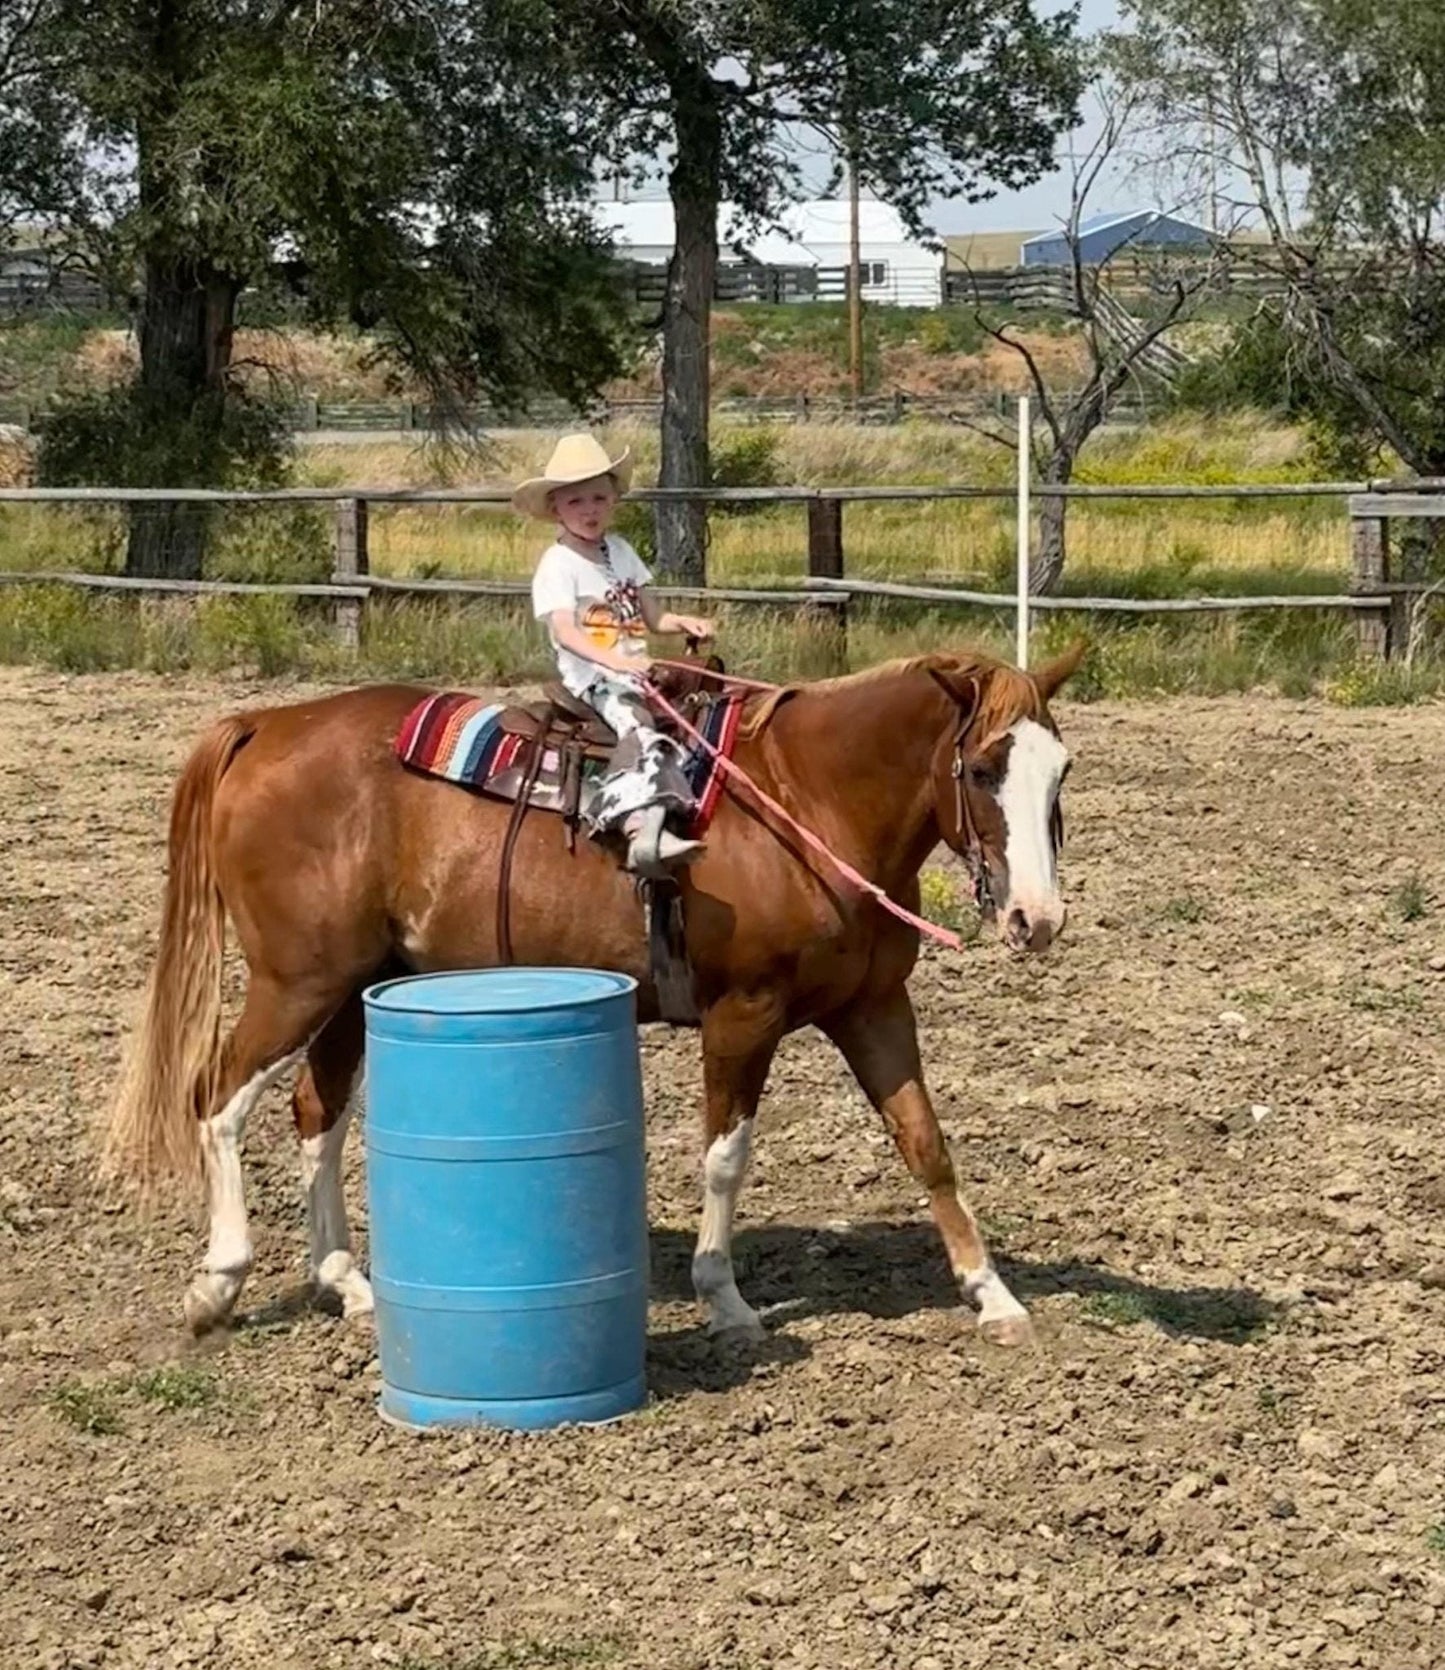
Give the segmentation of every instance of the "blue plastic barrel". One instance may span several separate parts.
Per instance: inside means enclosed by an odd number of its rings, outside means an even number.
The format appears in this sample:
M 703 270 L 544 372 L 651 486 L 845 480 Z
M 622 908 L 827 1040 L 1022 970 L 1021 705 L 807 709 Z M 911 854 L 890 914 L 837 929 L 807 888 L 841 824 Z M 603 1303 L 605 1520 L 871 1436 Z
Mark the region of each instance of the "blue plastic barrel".
M 413 977 L 376 984 L 364 993 L 367 1036 L 366 1144 L 371 1256 L 384 1416 L 412 1428 L 488 1424 L 531 1429 L 616 1418 L 643 1403 L 648 1268 L 643 1109 L 633 979 L 592 970 L 511 968 Z

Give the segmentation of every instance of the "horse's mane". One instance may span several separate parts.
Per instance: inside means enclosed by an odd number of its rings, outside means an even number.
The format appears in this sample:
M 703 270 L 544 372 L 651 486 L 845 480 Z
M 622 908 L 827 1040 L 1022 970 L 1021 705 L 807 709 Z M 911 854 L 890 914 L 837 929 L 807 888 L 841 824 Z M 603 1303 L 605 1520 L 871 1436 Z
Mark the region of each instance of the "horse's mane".
M 1041 718 L 1043 702 L 1036 683 L 1026 672 L 978 651 L 938 651 L 907 658 L 898 658 L 852 673 L 809 682 L 784 685 L 748 705 L 740 735 L 752 740 L 768 727 L 780 707 L 798 694 L 826 697 L 840 695 L 919 672 L 977 679 L 980 697 L 976 720 L 986 736 L 1003 730 L 1021 718 Z

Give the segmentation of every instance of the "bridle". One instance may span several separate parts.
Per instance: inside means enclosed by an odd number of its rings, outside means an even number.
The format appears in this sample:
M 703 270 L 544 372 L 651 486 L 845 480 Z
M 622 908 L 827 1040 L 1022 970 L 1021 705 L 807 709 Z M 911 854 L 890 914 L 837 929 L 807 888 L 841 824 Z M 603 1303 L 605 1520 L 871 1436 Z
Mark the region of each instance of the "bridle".
M 992 903 L 989 868 L 985 848 L 968 802 L 965 779 L 967 769 L 965 747 L 967 735 L 977 710 L 960 702 L 951 748 L 950 774 L 953 787 L 954 826 L 952 839 L 945 833 L 945 838 L 964 861 L 976 904 L 982 909 Z
M 976 905 L 985 910 L 998 904 L 992 889 L 987 853 L 969 804 L 965 783 L 967 769 L 966 740 L 977 710 L 960 702 L 958 718 L 951 743 L 950 776 L 952 780 L 954 821 L 952 839 L 944 832 L 945 840 L 963 860 L 970 879 Z M 1050 814 L 1050 832 L 1055 858 L 1061 851 L 1064 839 L 1064 826 L 1060 799 L 1056 794 Z

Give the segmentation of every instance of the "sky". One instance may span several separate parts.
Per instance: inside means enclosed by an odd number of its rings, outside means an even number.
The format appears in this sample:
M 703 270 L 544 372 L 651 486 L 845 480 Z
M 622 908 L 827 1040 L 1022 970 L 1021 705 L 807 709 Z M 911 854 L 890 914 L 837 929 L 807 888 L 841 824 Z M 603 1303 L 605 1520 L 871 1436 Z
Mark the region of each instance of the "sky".
M 932 206 L 935 229 L 942 234 L 1000 230 L 1042 230 L 1062 224 L 1069 212 L 1071 179 L 1068 160 L 1070 142 L 1081 155 L 1101 129 L 1100 109 L 1086 96 L 1082 126 L 1061 141 L 1058 156 L 1060 167 L 1033 186 L 1018 192 L 1003 192 L 986 203 L 974 205 L 944 201 Z M 1111 179 L 1107 173 L 1101 176 L 1089 198 L 1087 214 L 1092 216 L 1152 204 L 1141 182 L 1131 182 L 1120 173 Z M 1080 33 L 1087 36 L 1118 23 L 1117 0 L 1079 0 Z
M 989 201 L 973 205 L 944 199 L 931 205 L 929 217 L 934 231 L 942 235 L 983 231 L 1044 230 L 1063 224 L 1069 211 L 1072 174 L 1069 164 L 1070 146 L 1082 157 L 1101 128 L 1102 116 L 1096 103 L 1086 91 L 1081 126 L 1059 141 L 1056 169 L 1034 185 L 1021 191 L 1002 191 Z M 1085 216 L 1095 216 L 1142 206 L 1157 207 L 1145 182 L 1129 179 L 1122 167 L 1113 173 L 1102 172 L 1091 192 Z M 1119 22 L 1117 0 L 1078 0 L 1080 35 L 1090 36 Z M 804 172 L 819 193 L 825 188 L 829 165 L 820 159 L 815 167 L 805 163 Z M 666 188 L 660 172 L 644 190 L 630 189 L 627 196 L 649 198 L 666 196 Z M 1065 0 L 1044 0 L 1040 9 L 1046 13 L 1061 9 Z M 600 194 L 610 195 L 609 186 L 603 183 Z

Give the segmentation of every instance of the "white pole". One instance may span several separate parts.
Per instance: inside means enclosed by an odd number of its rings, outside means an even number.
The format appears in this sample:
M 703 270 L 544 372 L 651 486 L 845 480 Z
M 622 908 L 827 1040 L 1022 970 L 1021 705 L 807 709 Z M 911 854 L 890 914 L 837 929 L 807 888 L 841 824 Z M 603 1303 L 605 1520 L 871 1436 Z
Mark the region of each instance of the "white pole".
M 1020 668 L 1027 669 L 1030 631 L 1029 622 L 1030 520 L 1030 454 L 1031 432 L 1028 396 L 1020 396 L 1018 404 L 1017 563 L 1016 589 L 1017 599 L 1017 661 Z

